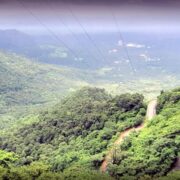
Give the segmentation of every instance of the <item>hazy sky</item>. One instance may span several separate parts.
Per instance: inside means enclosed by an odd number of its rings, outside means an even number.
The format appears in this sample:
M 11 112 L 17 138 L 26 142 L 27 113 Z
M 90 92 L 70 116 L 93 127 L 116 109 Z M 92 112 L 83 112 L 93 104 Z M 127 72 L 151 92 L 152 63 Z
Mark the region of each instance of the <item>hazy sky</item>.
M 68 0 L 0 0 L 0 29 L 17 29 L 26 31 L 30 33 L 48 33 L 47 28 L 55 32 L 68 33 L 72 31 L 76 33 L 81 33 L 84 29 L 90 33 L 103 32 L 112 32 L 120 30 L 123 31 L 162 32 L 180 32 L 180 1 L 176 0 L 150 0 L 123 0 L 125 1 L 117 0 Z

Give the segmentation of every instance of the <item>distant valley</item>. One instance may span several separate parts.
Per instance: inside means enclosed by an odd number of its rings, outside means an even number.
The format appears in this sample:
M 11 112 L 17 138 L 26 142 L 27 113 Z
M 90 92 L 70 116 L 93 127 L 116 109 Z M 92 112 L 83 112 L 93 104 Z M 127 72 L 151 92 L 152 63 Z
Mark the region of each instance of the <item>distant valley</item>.
M 14 121 L 15 117 L 21 117 L 28 112 L 37 109 L 43 109 L 47 105 L 53 104 L 59 101 L 70 92 L 85 86 L 97 87 L 104 88 L 110 93 L 114 94 L 114 95 L 123 93 L 124 92 L 130 92 L 128 93 L 136 92 L 143 93 L 146 97 L 147 100 L 154 97 L 158 95 L 162 89 L 169 89 L 178 86 L 179 83 L 178 76 L 172 75 L 171 74 L 163 75 L 160 74 L 155 77 L 151 77 L 143 76 L 145 77 L 132 76 L 124 77 L 118 76 L 116 71 L 110 72 L 105 69 L 99 70 L 83 70 L 83 69 L 61 66 L 50 65 L 36 62 L 21 55 L 0 51 L 0 71 L 1 77 L 0 86 L 1 84 L 0 92 L 1 96 L 0 103 L 1 109 L 0 111 L 2 119 L 1 124 L 1 128 L 8 126 Z
M 179 180 L 179 168 L 180 146 L 179 132 L 180 104 L 180 73 L 179 48 L 178 43 L 180 36 L 169 37 L 146 34 L 141 35 L 129 33 L 124 34 L 127 42 L 122 42 L 115 34 L 92 34 L 92 38 L 96 41 L 98 49 L 90 46 L 88 41 L 82 35 L 77 35 L 80 41 L 78 42 L 70 36 L 63 36 L 63 41 L 67 42 L 71 47 L 65 47 L 47 35 L 31 35 L 15 30 L 0 30 L 0 176 L 5 180 L 15 179 L 20 180 L 34 179 L 41 180 L 87 180 L 113 180 L 117 179 L 132 180 L 143 179 L 164 180 L 168 179 Z M 152 117 L 150 119 L 148 113 L 149 102 L 154 102 Z

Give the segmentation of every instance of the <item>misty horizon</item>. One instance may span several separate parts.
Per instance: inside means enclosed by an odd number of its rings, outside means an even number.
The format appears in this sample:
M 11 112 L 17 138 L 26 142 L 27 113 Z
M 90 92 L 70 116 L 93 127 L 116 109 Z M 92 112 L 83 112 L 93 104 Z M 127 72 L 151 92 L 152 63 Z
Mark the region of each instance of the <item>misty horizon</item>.
M 178 33 L 180 30 L 180 13 L 178 10 L 178 5 L 176 1 L 177 6 L 167 6 L 163 3 L 144 3 L 135 4 L 131 2 L 129 3 L 118 3 L 114 1 L 110 4 L 105 1 L 106 3 L 100 6 L 99 3 L 91 2 L 93 3 L 84 3 L 80 1 L 76 4 L 72 2 L 56 1 L 47 2 L 37 1 L 39 2 L 31 1 L 26 2 L 24 1 L 18 0 L 16 1 L 1 1 L 0 6 L 0 29 L 15 29 L 23 31 L 32 34 L 48 34 L 47 28 L 51 29 L 54 33 L 70 34 L 72 31 L 79 34 L 83 33 L 82 26 L 89 33 L 99 33 L 104 32 L 110 33 L 119 31 L 126 32 L 141 32 L 164 33 Z M 158 5 L 162 4 L 162 6 Z

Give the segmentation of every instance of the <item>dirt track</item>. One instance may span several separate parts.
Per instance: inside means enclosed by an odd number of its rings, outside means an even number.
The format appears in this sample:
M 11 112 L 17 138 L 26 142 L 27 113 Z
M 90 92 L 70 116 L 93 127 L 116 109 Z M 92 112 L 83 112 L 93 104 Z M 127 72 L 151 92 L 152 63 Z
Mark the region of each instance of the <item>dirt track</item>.
M 156 112 L 157 100 L 153 100 L 151 101 L 150 101 L 147 108 L 146 117 L 147 120 L 151 120 L 156 114 Z
M 119 136 L 117 140 L 115 141 L 113 146 L 108 153 L 105 158 L 100 168 L 101 173 L 102 172 L 105 172 L 107 169 L 108 163 L 111 162 L 113 153 L 114 151 L 114 147 L 121 144 L 123 142 L 124 138 L 128 136 L 132 131 L 138 131 L 144 128 L 144 123 L 142 123 L 142 124 L 136 127 L 130 128 L 119 134 Z M 151 120 L 156 114 L 156 112 L 157 100 L 153 100 L 149 102 L 147 109 L 146 116 L 146 120 Z

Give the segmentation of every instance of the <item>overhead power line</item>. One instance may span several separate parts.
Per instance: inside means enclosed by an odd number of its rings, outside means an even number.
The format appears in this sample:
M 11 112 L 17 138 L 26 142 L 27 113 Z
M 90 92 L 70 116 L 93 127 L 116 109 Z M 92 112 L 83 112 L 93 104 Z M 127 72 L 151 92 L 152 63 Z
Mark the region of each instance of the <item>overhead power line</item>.
M 92 44 L 96 49 L 100 56 L 102 57 L 103 61 L 106 61 L 106 58 L 105 58 L 103 53 L 101 51 L 96 43 L 91 37 L 88 32 L 83 25 L 79 20 L 77 16 L 75 14 L 72 9 L 69 5 L 67 5 L 68 9 L 69 12 L 74 19 L 80 27 L 87 38 Z M 67 4 L 65 0 L 61 0 L 66 4 Z
M 72 28 L 68 28 L 70 27 L 64 22 L 65 21 L 61 19 L 63 18 L 59 19 L 61 18 L 58 18 L 59 22 L 65 27 L 74 38 L 77 42 L 81 42 L 79 41 L 79 37 L 77 37 L 77 35 L 70 29 Z M 94 54 L 93 56 L 92 53 L 88 50 L 90 49 L 86 49 L 86 52 L 89 52 L 87 53 L 93 57 L 93 59 L 98 60 L 95 56 L 94 58 Z M 54 10 L 55 13 L 56 11 L 56 10 L 51 4 L 51 8 L 55 9 Z M 81 47 L 84 49 L 83 43 L 82 45 L 81 43 Z M 51 3 L 51 1 L 48 2 Z
M 70 52 L 71 52 L 72 55 L 77 59 L 79 59 L 78 56 L 74 51 L 74 50 L 69 47 L 63 40 L 58 37 L 60 36 L 58 36 L 45 24 L 41 21 L 41 19 L 36 16 L 31 10 L 32 9 L 27 8 L 21 0 L 17 0 L 18 3 L 19 1 L 19 4 L 33 17 L 45 30 L 46 28 L 46 30 L 57 42 L 61 44 Z
M 135 74 L 136 73 L 136 69 L 135 69 L 129 53 L 128 49 L 126 45 L 126 43 L 122 34 L 119 27 L 119 24 L 113 12 L 112 11 L 111 9 L 111 14 L 114 21 L 115 25 L 116 26 L 119 37 L 122 42 L 122 46 L 124 49 L 125 53 L 127 57 L 131 68 L 133 73 Z

